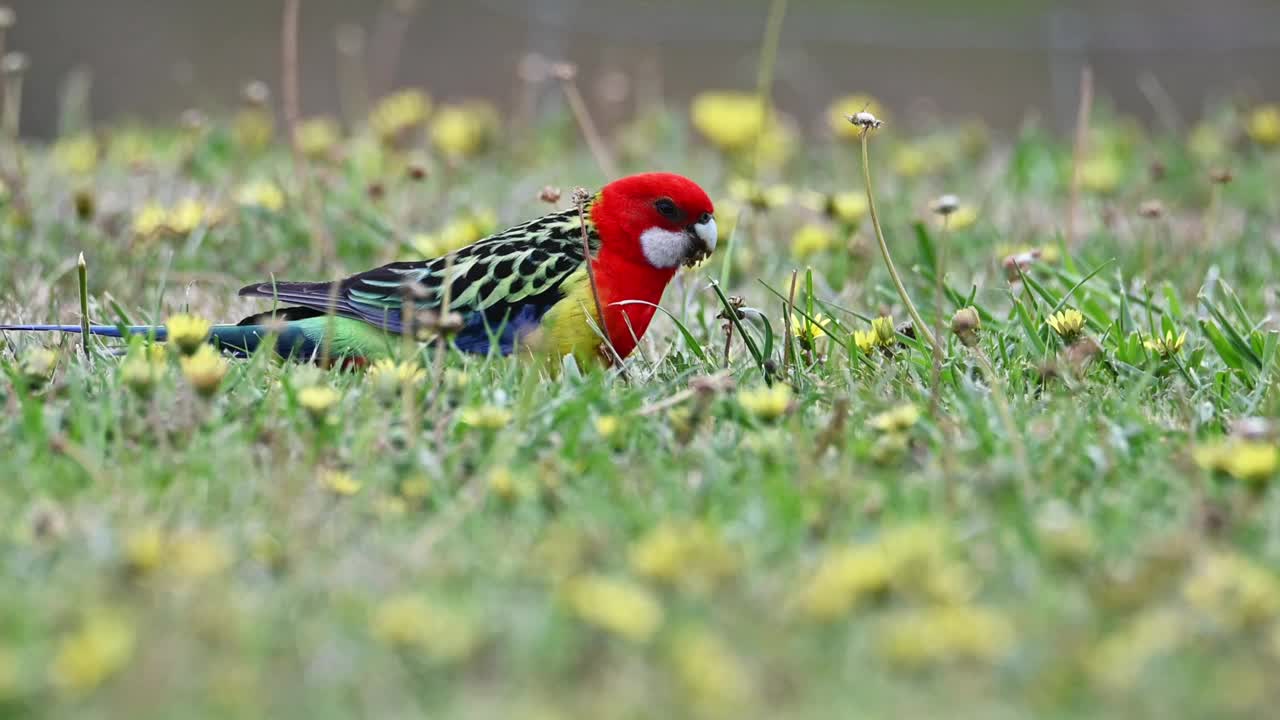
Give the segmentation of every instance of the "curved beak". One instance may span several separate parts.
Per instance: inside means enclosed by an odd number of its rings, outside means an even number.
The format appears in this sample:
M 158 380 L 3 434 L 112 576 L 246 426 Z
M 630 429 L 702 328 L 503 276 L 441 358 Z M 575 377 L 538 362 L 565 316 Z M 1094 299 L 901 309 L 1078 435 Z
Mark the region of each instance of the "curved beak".
M 691 242 L 689 256 L 685 264 L 691 265 L 711 255 L 716 248 L 718 236 L 716 223 L 714 217 L 710 217 L 703 221 L 690 225 L 687 229 Z

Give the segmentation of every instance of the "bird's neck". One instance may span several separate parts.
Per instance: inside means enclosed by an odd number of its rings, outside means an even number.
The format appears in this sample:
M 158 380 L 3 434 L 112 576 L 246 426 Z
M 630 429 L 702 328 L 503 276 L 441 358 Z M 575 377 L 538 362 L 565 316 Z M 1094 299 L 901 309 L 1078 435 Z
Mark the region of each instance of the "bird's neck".
M 605 327 L 611 342 L 620 356 L 626 358 L 635 348 L 638 340 L 643 337 L 661 299 L 665 288 L 675 273 L 675 269 L 660 269 L 646 263 L 635 261 L 604 247 L 593 261 L 592 266 L 605 318 Z

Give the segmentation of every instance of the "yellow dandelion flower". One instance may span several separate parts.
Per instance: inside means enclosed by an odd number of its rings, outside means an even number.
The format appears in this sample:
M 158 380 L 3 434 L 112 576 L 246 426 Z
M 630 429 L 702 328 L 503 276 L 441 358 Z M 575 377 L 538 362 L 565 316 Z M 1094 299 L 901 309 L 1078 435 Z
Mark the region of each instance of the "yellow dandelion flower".
M 636 574 L 670 585 L 696 592 L 708 591 L 721 581 L 734 575 L 738 566 L 737 556 L 716 531 L 701 523 L 680 523 L 668 522 L 655 527 L 631 546 L 628 555 L 630 566 Z
M 464 424 L 477 429 L 496 430 L 506 427 L 511 421 L 513 416 L 509 409 L 487 404 L 485 405 L 471 406 L 460 411 L 459 416 L 460 421 Z
M 1175 649 L 1185 639 L 1187 620 L 1174 610 L 1165 608 L 1142 611 L 1125 627 L 1105 637 L 1089 654 L 1087 666 L 1091 678 L 1102 688 L 1111 691 L 1120 691 L 1130 689 L 1151 661 Z
M 256 180 L 241 186 L 237 192 L 237 203 L 242 207 L 257 208 L 277 213 L 285 207 L 285 195 L 278 185 L 266 180 Z
M 751 415 L 766 421 L 775 420 L 786 414 L 790 407 L 792 399 L 792 392 L 790 386 L 780 382 L 770 386 L 762 386 L 738 390 L 737 399 L 740 406 Z
M 755 144 L 766 126 L 766 109 L 759 96 L 753 93 L 726 91 L 709 91 L 698 94 L 692 101 L 691 110 L 692 123 L 699 133 L 723 151 L 732 153 L 754 149 Z
M 596 418 L 593 423 L 596 433 L 606 439 L 613 437 L 621 428 L 621 421 L 616 415 L 603 415 Z
M 829 227 L 820 224 L 810 223 L 802 226 L 793 233 L 791 240 L 791 249 L 793 257 L 800 259 L 805 259 L 828 250 L 835 244 L 835 236 Z
M 878 545 L 866 545 L 836 548 L 827 552 L 813 575 L 800 592 L 800 607 L 809 615 L 818 621 L 830 621 L 845 615 L 862 603 L 866 602 L 885 592 L 889 587 L 893 571 L 887 557 Z
M 1246 129 L 1248 135 L 1257 144 L 1269 147 L 1280 145 L 1280 104 L 1266 104 L 1254 109 L 1247 118 Z
M 891 162 L 894 172 L 902 177 L 914 178 L 932 171 L 934 164 L 926 148 L 916 144 L 904 144 L 897 147 L 892 155 Z M 853 129 L 857 128 L 850 124 Z
M 847 191 L 845 192 L 838 192 L 828 196 L 826 211 L 833 218 L 848 224 L 856 223 L 866 216 L 869 208 L 865 194 L 860 192 Z
M 337 391 L 326 385 L 311 385 L 300 390 L 297 397 L 300 406 L 317 422 L 327 420 L 333 407 L 340 401 L 341 397 Z
M 421 652 L 438 661 L 445 662 L 465 659 L 477 645 L 477 635 L 473 624 L 467 616 L 453 609 L 429 602 L 415 595 L 397 595 L 382 601 L 374 611 L 370 622 L 372 633 L 376 639 L 393 647 Z
M 747 204 L 758 210 L 765 211 L 783 206 L 791 202 L 793 195 L 792 189 L 785 185 L 764 186 L 743 178 L 732 178 L 728 185 L 728 190 L 733 199 Z
M 453 390 L 460 390 L 468 386 L 471 378 L 469 373 L 465 370 L 456 368 L 446 368 L 444 375 L 444 386 Z
M 1258 625 L 1276 620 L 1280 613 L 1280 580 L 1269 570 L 1238 554 L 1229 552 L 1216 552 L 1206 556 L 1184 582 L 1183 595 L 1189 605 L 1222 625 L 1232 628 Z
M 888 316 L 881 316 L 874 319 L 871 324 L 871 331 L 875 346 L 884 348 L 888 348 L 897 344 L 898 338 L 892 317 Z
M 1192 129 L 1188 137 L 1188 148 L 1193 155 L 1203 162 L 1213 161 L 1223 156 L 1228 151 L 1227 143 L 1222 134 L 1215 126 L 1205 123 L 1201 123 Z
M 1220 442 L 1199 447 L 1194 451 L 1193 456 L 1198 465 L 1207 470 L 1222 473 L 1239 480 L 1252 483 L 1263 483 L 1273 477 L 1280 462 L 1280 450 L 1270 442 L 1240 438 L 1232 438 Z
M 647 589 L 628 581 L 599 575 L 589 574 L 569 579 L 565 585 L 565 600 L 571 611 L 583 621 L 630 641 L 640 643 L 648 641 L 662 624 L 664 617 L 662 605 Z
M 369 119 L 370 127 L 385 142 L 398 141 L 408 131 L 423 125 L 431 111 L 431 99 L 422 91 L 409 89 L 396 92 L 380 100 L 374 108 Z
M 333 494 L 345 497 L 349 497 L 359 493 L 363 486 L 360 482 L 354 479 L 349 473 L 336 470 L 326 469 L 321 472 L 318 479 L 321 486 Z
M 471 101 L 463 104 L 440 107 L 435 115 L 430 128 L 430 138 L 434 146 L 445 155 L 456 158 L 469 158 L 484 150 L 498 130 L 500 121 L 497 110 L 490 103 L 483 101 Z
M 821 312 L 815 312 L 812 319 L 794 313 L 791 318 L 791 324 L 796 337 L 804 347 L 814 347 L 820 339 L 827 337 L 825 330 L 830 326 L 832 319 Z
M 221 353 L 211 345 L 203 344 L 192 354 L 181 358 L 180 363 L 183 374 L 187 381 L 198 394 L 207 397 L 211 396 L 217 391 L 229 369 L 229 365 Z
M 887 119 L 887 111 L 881 103 L 869 95 L 863 94 L 852 94 L 837 99 L 830 105 L 825 115 L 831 130 L 839 137 L 847 139 L 857 139 L 861 132 L 860 128 L 850 123 L 847 118 L 860 112 L 868 112 L 883 121 Z
M 223 542 L 217 537 L 208 533 L 199 531 L 191 531 L 177 536 L 170 545 L 171 567 L 177 575 L 190 579 L 197 580 L 211 577 L 220 574 L 230 566 L 232 559 L 230 552 Z
M 135 213 L 132 225 L 133 233 L 142 238 L 152 238 L 165 230 L 169 211 L 162 205 L 154 202 L 149 202 L 143 206 Z
M 426 379 L 426 372 L 414 360 L 400 362 L 388 358 L 384 358 L 376 362 L 369 368 L 367 376 L 377 393 L 383 397 L 389 399 L 396 397 L 407 387 L 412 390 L 424 383 Z
M 76 630 L 61 641 L 50 669 L 51 679 L 54 685 L 74 693 L 81 693 L 93 690 L 128 664 L 134 652 L 136 637 L 134 626 L 125 615 L 111 610 L 91 610 Z
M 136 352 L 131 350 L 127 356 L 120 364 L 120 377 L 122 382 L 135 393 L 141 397 L 146 397 L 150 395 L 154 387 L 164 373 L 167 366 L 163 359 L 157 360 L 144 351 Z
M 1116 190 L 1122 178 L 1124 169 L 1118 158 L 1110 154 L 1100 154 L 1087 159 L 1082 164 L 1079 170 L 1079 177 L 1081 186 L 1088 191 L 1101 194 L 1108 194 Z
M 979 218 L 978 210 L 973 205 L 962 204 L 948 215 L 935 215 L 934 222 L 938 227 L 943 227 L 953 231 L 962 231 L 973 227 Z
M 203 225 L 212 224 L 214 216 L 206 204 L 195 198 L 187 198 L 180 202 L 166 213 L 165 226 L 171 231 L 179 235 L 187 235 Z
M 401 495 L 410 500 L 421 500 L 427 497 L 431 494 L 432 486 L 431 480 L 426 476 L 418 475 L 406 479 L 401 482 L 399 488 Z
M 1143 344 L 1145 348 L 1153 352 L 1162 357 L 1169 357 L 1178 354 L 1184 346 L 1186 338 L 1186 332 L 1184 331 L 1175 336 L 1172 331 L 1166 331 L 1163 336 L 1150 337 L 1144 340 Z
M 873 429 L 883 433 L 901 433 L 909 430 L 916 425 L 920 418 L 920 411 L 913 403 L 906 403 L 872 417 L 869 422 L 869 426 Z
M 1051 314 L 1046 320 L 1046 324 L 1065 342 L 1070 343 L 1083 333 L 1085 326 L 1085 317 L 1076 309 L 1067 309 Z
M 299 149 L 304 155 L 312 159 L 323 159 L 329 157 L 336 145 L 341 141 L 342 132 L 337 122 L 330 117 L 317 117 L 305 120 L 297 128 L 296 142 Z
M 92 134 L 85 133 L 58 140 L 52 149 L 53 161 L 60 171 L 72 175 L 89 175 L 96 169 L 100 155 L 100 149 L 98 141 Z
M 168 317 L 165 322 L 166 338 L 177 347 L 182 355 L 191 355 L 204 346 L 208 338 L 212 327 L 210 322 L 200 317 L 185 313 L 181 313 Z
M 234 117 L 232 129 L 233 138 L 237 146 L 243 150 L 252 153 L 260 152 L 266 149 L 273 140 L 275 129 L 273 115 L 261 107 L 251 106 L 240 109 Z
M 146 526 L 130 531 L 124 539 L 124 554 L 128 567 L 138 573 L 148 573 L 156 569 L 163 559 L 166 547 L 166 539 L 163 532 L 158 528 L 151 526 Z
M 881 626 L 880 651 L 890 663 L 909 669 L 965 661 L 989 663 L 997 661 L 1008 655 L 1014 646 L 1016 635 L 1013 625 L 1005 615 L 991 609 L 965 605 L 951 605 L 942 607 L 905 611 L 893 616 Z
M 677 675 L 694 706 L 711 715 L 721 715 L 742 707 L 746 704 L 754 686 L 741 662 L 721 639 L 706 629 L 689 629 L 683 631 L 674 639 L 671 649 L 671 661 Z

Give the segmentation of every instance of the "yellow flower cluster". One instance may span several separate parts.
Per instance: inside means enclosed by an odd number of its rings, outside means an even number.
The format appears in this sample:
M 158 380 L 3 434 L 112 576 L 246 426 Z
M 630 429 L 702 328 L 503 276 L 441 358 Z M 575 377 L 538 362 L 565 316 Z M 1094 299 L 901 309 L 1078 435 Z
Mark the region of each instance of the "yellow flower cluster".
M 193 354 L 182 357 L 180 361 L 182 372 L 187 381 L 198 394 L 205 397 L 209 397 L 216 393 L 229 369 L 229 364 L 219 351 L 209 344 L 202 344 Z
M 465 659 L 477 645 L 478 638 L 473 624 L 467 616 L 455 610 L 426 600 L 415 595 L 398 595 L 386 599 L 375 609 L 371 622 L 372 634 L 380 641 L 397 648 L 421 652 L 434 660 L 445 662 Z
M 771 386 L 760 386 L 752 388 L 745 388 L 737 392 L 737 399 L 740 406 L 748 413 L 760 419 L 768 421 L 776 420 L 786 414 L 790 408 L 792 399 L 792 392 L 790 387 L 784 383 L 778 382 Z
M 1246 131 L 1249 137 L 1257 144 L 1269 147 L 1280 145 L 1280 104 L 1267 104 L 1255 108 L 1248 116 L 1246 124 Z
M 280 212 L 285 206 L 285 195 L 279 186 L 269 180 L 254 180 L 243 185 L 237 190 L 236 199 L 238 206 L 249 208 L 256 208 L 273 212 Z
M 1231 438 L 1194 449 L 1193 457 L 1199 466 L 1209 471 L 1221 473 L 1239 480 L 1254 483 L 1264 483 L 1274 475 L 1280 462 L 1280 450 L 1271 442 L 1241 438 Z
M 88 612 L 78 628 L 62 640 L 50 668 L 51 681 L 57 686 L 76 693 L 83 693 L 98 687 L 107 679 L 121 670 L 131 660 L 136 643 L 136 633 L 132 623 L 125 615 L 112 610 L 96 609 Z
M 919 409 L 913 403 L 906 403 L 872 417 L 868 423 L 871 428 L 882 433 L 903 433 L 908 431 L 916 425 L 920 417 Z
M 763 185 L 741 177 L 735 177 L 730 180 L 727 187 L 730 196 L 733 200 L 746 204 L 759 211 L 766 211 L 786 205 L 793 199 L 794 194 L 791 187 L 783 184 Z
M 671 644 L 671 662 L 693 706 L 708 716 L 729 716 L 734 710 L 746 707 L 752 690 L 751 680 L 744 666 L 724 641 L 708 630 L 699 628 L 683 630 Z
M 335 405 L 341 400 L 341 395 L 334 389 L 328 385 L 316 384 L 302 388 L 297 395 L 298 403 L 316 423 L 324 423 L 330 419 L 330 414 Z
M 992 609 L 968 605 L 949 605 L 903 611 L 885 621 L 880 629 L 879 648 L 887 660 L 896 665 L 909 669 L 965 661 L 988 663 L 997 661 L 1007 656 L 1013 648 L 1016 637 L 1014 626 L 1005 615 Z
M 186 198 L 170 208 L 155 202 L 148 203 L 139 208 L 134 215 L 132 226 L 134 234 L 141 238 L 147 239 L 166 234 L 181 236 L 186 235 L 201 227 L 210 227 L 220 222 L 223 217 L 222 212 L 195 198 Z
M 715 530 L 702 523 L 680 523 L 668 522 L 657 526 L 631 546 L 629 553 L 630 566 L 635 574 L 669 585 L 696 592 L 708 592 L 726 578 L 732 577 L 738 570 L 738 557 Z
M 692 122 L 696 130 L 725 153 L 751 152 L 763 135 L 778 126 L 778 122 L 759 95 L 752 93 L 729 91 L 709 91 L 698 94 L 693 100 L 691 110 Z
M 319 474 L 319 485 L 332 494 L 344 497 L 354 496 L 362 490 L 363 485 L 348 473 L 340 470 L 324 469 Z
M 442 106 L 435 115 L 430 128 L 430 138 L 434 146 L 443 154 L 454 159 L 470 158 L 484 150 L 499 130 L 500 122 L 497 110 L 490 102 L 475 100 L 456 105 Z
M 97 167 L 100 155 L 100 149 L 98 141 L 92 134 L 85 133 L 58 140 L 53 146 L 52 153 L 55 166 L 61 171 L 67 174 L 80 176 L 92 174 Z
M 940 527 L 929 524 L 912 524 L 888 531 L 873 542 L 834 548 L 825 555 L 814 574 L 802 589 L 799 598 L 799 607 L 812 618 L 823 621 L 835 620 L 866 603 L 889 596 L 891 592 L 933 603 L 956 605 L 967 603 L 976 591 L 977 582 L 968 567 L 950 559 L 945 534 Z
M 211 330 L 211 324 L 206 320 L 200 317 L 185 313 L 180 313 L 167 318 L 165 322 L 165 328 L 167 335 L 167 340 L 177 347 L 180 353 L 185 356 L 193 354 L 203 346 L 208 338 Z
M 801 192 L 799 200 L 804 207 L 819 213 L 843 225 L 853 225 L 859 222 L 867 215 L 869 207 L 865 194 L 860 191 L 842 191 L 831 193 L 827 193 L 809 190 Z
M 1079 178 L 1081 187 L 1091 192 L 1099 194 L 1109 194 L 1115 191 L 1123 178 L 1124 169 L 1119 159 L 1111 153 L 1101 153 L 1085 159 L 1079 169 Z
M 374 363 L 367 372 L 367 377 L 378 394 L 385 399 L 394 399 L 407 387 L 412 390 L 421 385 L 426 379 L 426 373 L 416 362 L 411 360 L 402 362 L 385 358 Z
M 855 344 L 862 353 L 869 353 L 878 348 L 886 351 L 896 346 L 898 339 L 892 318 L 888 316 L 881 316 L 872 321 L 870 329 L 863 331 L 855 331 L 853 335 Z
M 1064 342 L 1071 343 L 1083 333 L 1086 323 L 1085 318 L 1080 311 L 1073 309 L 1065 309 L 1052 314 L 1046 319 L 1046 323 Z
M 1151 661 L 1174 650 L 1183 642 L 1187 620 L 1174 610 L 1165 607 L 1142 611 L 1124 627 L 1103 639 L 1092 651 L 1087 664 L 1091 678 L 1103 689 L 1114 692 L 1131 688 Z
M 646 588 L 629 581 L 590 573 L 567 580 L 564 587 L 565 600 L 571 611 L 583 621 L 630 641 L 640 643 L 648 641 L 663 623 L 664 611 L 659 601 Z
M 1186 332 L 1184 331 L 1176 335 L 1171 331 L 1167 330 L 1163 336 L 1150 337 L 1144 340 L 1143 344 L 1146 349 L 1151 351 L 1161 357 L 1170 357 L 1179 353 L 1185 344 Z
M 420 233 L 413 236 L 410 241 L 415 251 L 425 257 L 432 258 L 441 256 L 482 239 L 493 233 L 497 224 L 496 213 L 487 209 L 480 209 L 462 214 L 446 224 L 438 232 L 431 234 Z
M 830 227 L 822 224 L 808 223 L 798 228 L 791 237 L 791 248 L 793 257 L 802 260 L 829 250 L 835 243 L 835 234 Z
M 58 363 L 59 357 L 56 351 L 41 347 L 33 347 L 24 352 L 19 363 L 19 373 L 23 380 L 28 386 L 38 388 L 48 382 L 52 377 Z
M 459 418 L 462 423 L 473 428 L 487 430 L 497 430 L 506 427 L 512 419 L 512 412 L 506 408 L 485 404 L 465 408 L 460 411 Z
M 1239 554 L 1228 552 L 1215 552 L 1204 557 L 1184 582 L 1183 595 L 1189 605 L 1219 625 L 1232 629 L 1257 626 L 1274 621 L 1280 616 L 1280 581 L 1275 574 Z
M 326 159 L 330 157 L 338 143 L 342 141 L 342 132 L 337 122 L 330 117 L 317 117 L 308 119 L 299 124 L 296 133 L 295 141 L 299 150 L 307 157 L 316 160 Z
M 830 326 L 832 319 L 821 312 L 815 312 L 812 318 L 796 314 L 792 314 L 791 321 L 792 330 L 803 348 L 814 348 L 822 340 L 828 336 L 825 330 Z
M 369 119 L 370 127 L 384 143 L 394 144 L 402 141 L 409 132 L 423 125 L 431 112 L 431 100 L 425 93 L 417 90 L 402 90 L 381 99 L 374 108 Z

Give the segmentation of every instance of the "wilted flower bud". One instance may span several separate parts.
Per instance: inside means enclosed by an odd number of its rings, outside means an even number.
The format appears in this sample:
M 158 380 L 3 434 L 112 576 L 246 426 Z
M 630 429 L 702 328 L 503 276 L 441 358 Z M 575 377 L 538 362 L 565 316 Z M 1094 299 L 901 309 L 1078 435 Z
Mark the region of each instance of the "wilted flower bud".
M 84 222 L 92 221 L 96 213 L 96 199 L 94 193 L 90 190 L 82 189 L 75 192 L 73 198 L 73 202 L 77 218 Z
M 27 350 L 22 356 L 19 367 L 20 376 L 27 385 L 34 388 L 42 386 L 48 382 L 57 366 L 58 358 L 56 351 L 46 348 L 37 347 Z
M 254 80 L 246 84 L 242 90 L 242 98 L 246 104 L 257 107 L 261 107 L 266 105 L 270 98 L 270 88 L 262 81 Z
M 1219 168 L 1211 171 L 1210 176 L 1211 181 L 1216 184 L 1228 184 L 1233 180 L 1234 176 L 1232 172 L 1229 168 Z
M 959 202 L 957 196 L 953 194 L 945 194 L 936 199 L 932 204 L 932 208 L 933 212 L 939 215 L 946 216 L 955 212 L 959 207 Z
M 864 110 L 849 116 L 847 118 L 851 124 L 864 129 L 878 129 L 884 124 L 871 113 Z
M 578 70 L 575 64 L 568 62 L 555 62 L 550 65 L 550 72 L 551 76 L 558 80 L 566 82 L 575 80 Z
M 0 6 L 0 30 L 5 30 L 13 27 L 16 22 L 16 15 L 12 9 L 7 6 Z
M 1149 219 L 1158 219 L 1164 215 L 1164 205 L 1158 200 L 1153 200 L 1145 201 L 1139 205 L 1138 212 L 1141 217 Z
M 979 314 L 974 307 L 966 307 L 956 311 L 951 322 L 951 330 L 965 346 L 972 347 L 978 343 L 978 333 L 981 328 L 981 322 Z
M 554 204 L 559 202 L 562 196 L 560 188 L 549 185 L 545 185 L 539 193 L 539 200 L 549 204 Z
M 0 73 L 15 75 L 25 72 L 29 65 L 28 57 L 25 54 L 17 52 L 5 54 L 0 61 Z

